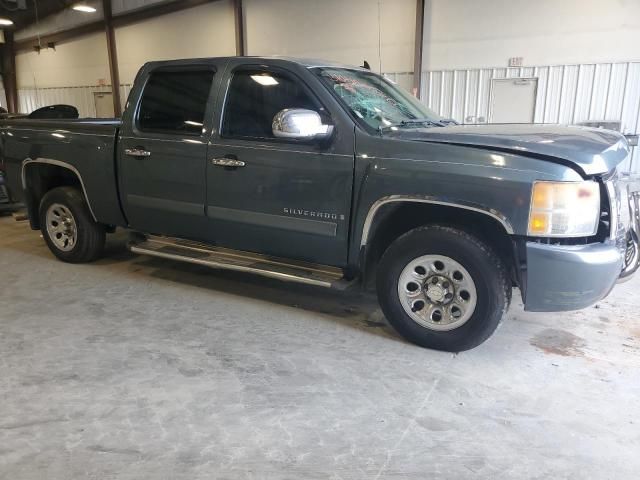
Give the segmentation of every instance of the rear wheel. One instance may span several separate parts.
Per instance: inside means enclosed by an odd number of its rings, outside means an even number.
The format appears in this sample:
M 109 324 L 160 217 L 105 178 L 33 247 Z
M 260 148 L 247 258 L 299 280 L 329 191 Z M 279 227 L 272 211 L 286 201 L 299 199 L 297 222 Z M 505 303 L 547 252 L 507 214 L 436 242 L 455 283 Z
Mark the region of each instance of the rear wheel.
M 78 189 L 71 187 L 58 187 L 46 193 L 42 199 L 39 211 L 41 231 L 46 243 L 53 254 L 61 260 L 72 263 L 81 263 L 93 261 L 99 257 L 103 250 L 106 236 L 104 226 L 94 221 L 83 195 Z
M 485 244 L 475 237 L 463 231 L 452 228 L 439 226 L 428 226 L 415 229 L 398 238 L 385 252 L 379 266 L 377 276 L 377 287 L 380 304 L 385 316 L 398 332 L 410 341 L 425 347 L 448 351 L 462 351 L 475 347 L 487 339 L 497 328 L 510 302 L 511 290 L 506 269 L 497 255 Z

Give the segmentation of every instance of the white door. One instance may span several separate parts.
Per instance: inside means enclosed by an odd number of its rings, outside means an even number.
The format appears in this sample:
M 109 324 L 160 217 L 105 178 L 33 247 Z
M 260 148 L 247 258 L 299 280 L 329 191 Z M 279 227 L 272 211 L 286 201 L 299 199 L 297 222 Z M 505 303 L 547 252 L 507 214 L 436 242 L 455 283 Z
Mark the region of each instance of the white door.
M 98 118 L 111 118 L 115 117 L 113 101 L 113 97 L 111 92 L 95 92 L 94 97 L 96 116 Z
M 534 119 L 537 85 L 537 78 L 515 78 L 511 79 L 492 79 L 491 101 L 490 106 L 489 123 L 533 123 Z

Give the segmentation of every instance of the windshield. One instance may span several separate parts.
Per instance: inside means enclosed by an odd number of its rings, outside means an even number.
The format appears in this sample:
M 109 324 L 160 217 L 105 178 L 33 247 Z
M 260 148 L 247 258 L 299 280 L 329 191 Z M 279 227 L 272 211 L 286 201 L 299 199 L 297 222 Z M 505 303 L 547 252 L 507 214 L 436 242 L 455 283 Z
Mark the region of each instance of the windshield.
M 317 68 L 318 73 L 323 82 L 342 100 L 360 122 L 370 129 L 381 131 L 388 129 L 394 130 L 399 128 L 432 126 L 437 125 L 441 126 L 439 116 L 418 101 L 411 95 L 381 76 L 370 72 L 340 68 Z

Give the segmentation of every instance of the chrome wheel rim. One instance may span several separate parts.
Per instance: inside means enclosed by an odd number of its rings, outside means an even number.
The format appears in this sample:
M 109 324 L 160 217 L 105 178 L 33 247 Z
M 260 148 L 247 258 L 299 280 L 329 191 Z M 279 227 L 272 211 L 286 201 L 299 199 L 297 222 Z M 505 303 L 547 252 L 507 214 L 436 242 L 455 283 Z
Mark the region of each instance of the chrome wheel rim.
M 75 246 L 77 242 L 77 227 L 75 219 L 70 210 L 65 206 L 61 204 L 53 204 L 47 209 L 46 216 L 46 227 L 48 235 L 53 244 L 59 249 L 66 252 L 72 250 Z
M 413 260 L 407 264 L 400 274 L 398 282 L 398 295 L 403 308 L 409 317 L 417 323 L 426 328 L 439 331 L 448 331 L 458 328 L 467 322 L 475 310 L 477 302 L 477 292 L 473 279 L 467 270 L 458 262 L 449 257 L 441 255 L 424 255 Z

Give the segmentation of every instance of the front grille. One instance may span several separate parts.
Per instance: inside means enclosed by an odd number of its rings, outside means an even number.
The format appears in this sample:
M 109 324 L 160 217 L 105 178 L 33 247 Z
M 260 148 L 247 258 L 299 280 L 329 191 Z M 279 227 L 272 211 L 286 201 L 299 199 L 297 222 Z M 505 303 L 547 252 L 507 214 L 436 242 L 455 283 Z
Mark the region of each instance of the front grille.
M 8 192 L 5 186 L 4 185 L 0 185 L 0 203 L 9 203 L 9 197 Z

